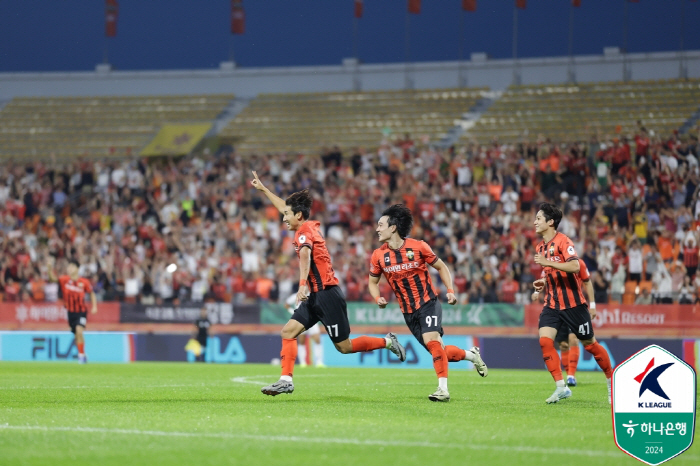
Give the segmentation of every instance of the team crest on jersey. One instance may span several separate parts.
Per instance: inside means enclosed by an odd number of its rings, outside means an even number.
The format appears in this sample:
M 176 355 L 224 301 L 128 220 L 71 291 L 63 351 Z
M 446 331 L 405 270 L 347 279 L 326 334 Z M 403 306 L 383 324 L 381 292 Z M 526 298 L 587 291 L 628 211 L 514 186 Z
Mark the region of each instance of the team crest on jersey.
M 383 259 L 385 259 L 385 263 L 388 264 L 390 264 L 391 261 L 389 257 L 388 256 Z
M 555 250 L 554 245 L 551 245 L 549 251 L 550 256 L 554 255 L 555 254 Z
M 407 258 L 412 261 L 414 258 L 414 252 L 412 250 L 408 250 L 410 251 L 407 251 Z

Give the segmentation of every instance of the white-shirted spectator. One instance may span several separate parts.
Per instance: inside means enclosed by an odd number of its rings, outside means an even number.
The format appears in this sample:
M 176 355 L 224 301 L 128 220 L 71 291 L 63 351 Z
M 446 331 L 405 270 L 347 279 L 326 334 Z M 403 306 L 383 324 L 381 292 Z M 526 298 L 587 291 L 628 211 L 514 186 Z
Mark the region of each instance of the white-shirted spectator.
M 462 158 L 459 165 L 456 170 L 457 172 L 457 185 L 461 187 L 471 186 L 473 177 L 471 168 L 468 165 L 466 158 Z

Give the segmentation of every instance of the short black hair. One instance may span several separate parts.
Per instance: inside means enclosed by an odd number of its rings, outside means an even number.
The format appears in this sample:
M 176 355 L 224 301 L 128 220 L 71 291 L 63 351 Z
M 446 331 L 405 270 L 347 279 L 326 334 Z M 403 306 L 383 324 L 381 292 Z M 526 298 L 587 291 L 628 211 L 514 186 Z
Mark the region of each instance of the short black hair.
M 71 264 L 75 265 L 78 268 L 80 268 L 80 266 L 79 262 L 75 259 L 71 259 L 67 262 L 70 264 Z
M 402 239 L 406 238 L 411 232 L 413 225 L 413 218 L 411 210 L 403 204 L 395 204 L 386 209 L 382 212 L 382 216 L 387 216 L 388 218 L 387 222 L 389 226 L 395 225 L 397 228 L 397 232 Z
M 553 228 L 557 229 L 563 216 L 562 212 L 556 205 L 549 203 L 542 203 L 538 206 L 538 210 L 542 211 L 546 221 L 553 220 Z
M 309 218 L 312 204 L 313 200 L 310 194 L 308 189 L 304 189 L 304 190 L 294 193 L 288 197 L 285 201 L 286 205 L 290 207 L 293 214 L 301 212 L 303 220 L 307 220 Z

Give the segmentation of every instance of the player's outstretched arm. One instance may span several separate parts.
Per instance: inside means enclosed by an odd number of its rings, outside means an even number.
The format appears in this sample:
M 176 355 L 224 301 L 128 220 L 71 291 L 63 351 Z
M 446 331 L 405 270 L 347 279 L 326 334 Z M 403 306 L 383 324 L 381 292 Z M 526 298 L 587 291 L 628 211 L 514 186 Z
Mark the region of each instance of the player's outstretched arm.
M 254 178 L 251 182 L 251 185 L 260 191 L 264 193 L 281 214 L 284 214 L 284 210 L 286 205 L 284 200 L 280 198 L 273 193 L 266 187 L 263 184 L 259 179 L 256 171 L 253 171 Z
M 452 305 L 456 304 L 457 300 L 454 292 L 452 278 L 449 269 L 445 263 L 440 259 L 439 259 L 431 266 L 437 270 L 442 281 L 447 287 L 447 300 L 448 304 Z
M 381 294 L 378 286 L 381 276 L 377 277 L 373 276 L 374 275 L 369 275 L 368 282 L 368 287 L 370 294 L 380 308 L 385 308 L 388 303 L 385 298 L 381 297 Z

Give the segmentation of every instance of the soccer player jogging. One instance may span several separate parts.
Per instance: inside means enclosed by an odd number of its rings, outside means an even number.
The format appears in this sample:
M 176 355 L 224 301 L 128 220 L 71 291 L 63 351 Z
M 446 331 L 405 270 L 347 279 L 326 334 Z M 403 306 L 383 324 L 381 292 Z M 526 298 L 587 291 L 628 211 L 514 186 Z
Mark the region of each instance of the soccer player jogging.
M 257 190 L 262 191 L 283 216 L 283 220 L 289 230 L 295 232 L 293 244 L 299 259 L 300 273 L 299 288 L 296 299 L 301 303 L 282 330 L 281 376 L 279 381 L 260 390 L 265 394 L 273 396 L 283 393 L 291 393 L 295 390 L 292 380 L 294 366 L 298 350 L 297 337 L 321 321 L 325 327 L 330 338 L 338 351 L 344 354 L 370 351 L 387 348 L 398 356 L 401 361 L 405 361 L 406 357 L 405 350 L 393 333 L 388 333 L 385 338 L 362 336 L 350 340 L 350 329 L 345 298 L 334 272 L 325 240 L 319 230 L 320 222 L 309 220 L 312 199 L 307 189 L 296 193 L 283 200 L 266 188 L 259 179 L 256 172 L 253 172 L 254 178 L 251 183 Z
M 386 209 L 378 221 L 376 231 L 380 242 L 384 243 L 380 248 L 375 249 L 371 257 L 368 290 L 380 308 L 384 308 L 388 304 L 385 298 L 381 297 L 378 285 L 382 274 L 386 277 L 398 300 L 408 328 L 421 345 L 432 355 L 434 368 L 438 377 L 438 389 L 428 397 L 432 401 L 449 401 L 450 397 L 447 384 L 448 374 L 448 362 L 457 362 L 465 359 L 472 362 L 480 376 L 485 377 L 488 373 L 487 367 L 481 358 L 479 348 L 474 347 L 467 351 L 451 345 L 445 346 L 442 341 L 442 309 L 426 265 L 430 265 L 438 271 L 443 282 L 447 287 L 447 302 L 453 306 L 457 302 L 452 285 L 452 279 L 449 269 L 424 241 L 408 238 L 413 225 L 413 219 L 410 209 L 403 205 L 397 204 Z
M 567 374 L 567 386 L 576 386 L 577 384 L 575 376 L 580 355 L 578 339 L 575 333 L 565 324 L 561 324 L 554 342 L 559 344 L 563 366 L 566 370 Z M 588 299 L 588 307 L 591 319 L 595 319 L 596 315 L 596 306 L 593 286 L 590 278 L 590 274 L 584 261 L 579 258 L 579 263 L 580 269 L 578 274 L 585 288 Z M 532 295 L 532 300 L 536 301 L 540 293 L 544 288 L 546 282 L 545 278 L 541 278 L 532 283 L 535 289 Z
M 546 399 L 546 403 L 555 403 L 562 399 L 570 397 L 572 393 L 564 381 L 562 375 L 560 358 L 554 346 L 554 340 L 561 325 L 567 325 L 581 342 L 585 350 L 591 353 L 607 378 L 608 398 L 610 402 L 612 369 L 608 353 L 595 339 L 589 310 L 583 295 L 579 259 L 576 253 L 571 239 L 556 230 L 562 218 L 562 212 L 554 204 L 544 203 L 539 206 L 534 223 L 536 232 L 544 239 L 537 247 L 537 252 L 534 257 L 534 262 L 545 268 L 545 297 L 544 306 L 539 319 L 539 339 L 545 363 L 555 382 L 556 388 L 553 394 Z
M 78 357 L 80 365 L 87 363 L 84 347 L 85 346 L 83 333 L 87 322 L 87 313 L 88 309 L 85 299 L 85 294 L 89 293 L 91 301 L 91 309 L 93 314 L 97 313 L 97 300 L 91 284 L 88 279 L 79 276 L 79 263 L 74 260 L 70 260 L 67 269 L 67 275 L 62 275 L 58 277 L 59 286 L 62 291 L 64 305 L 67 310 L 68 318 L 68 322 L 72 332 L 75 336 L 75 343 L 78 350 Z M 49 268 L 50 277 L 55 281 L 56 279 L 50 267 Z

